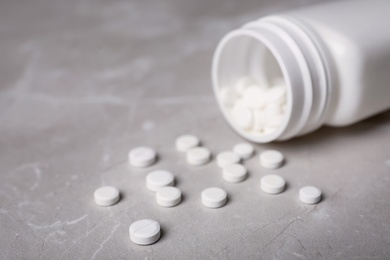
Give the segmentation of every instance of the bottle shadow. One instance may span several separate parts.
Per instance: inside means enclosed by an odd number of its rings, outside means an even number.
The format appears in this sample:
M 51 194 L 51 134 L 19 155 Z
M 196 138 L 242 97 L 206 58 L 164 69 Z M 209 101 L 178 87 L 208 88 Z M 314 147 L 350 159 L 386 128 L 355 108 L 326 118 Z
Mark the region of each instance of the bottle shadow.
M 352 125 L 344 127 L 332 127 L 324 126 L 311 133 L 285 141 L 281 142 L 274 142 L 272 146 L 278 147 L 289 148 L 310 147 L 322 145 L 330 142 L 331 141 L 347 138 L 364 138 L 369 137 L 382 128 L 388 123 L 390 122 L 390 110 Z M 390 131 L 390 125 L 389 128 Z

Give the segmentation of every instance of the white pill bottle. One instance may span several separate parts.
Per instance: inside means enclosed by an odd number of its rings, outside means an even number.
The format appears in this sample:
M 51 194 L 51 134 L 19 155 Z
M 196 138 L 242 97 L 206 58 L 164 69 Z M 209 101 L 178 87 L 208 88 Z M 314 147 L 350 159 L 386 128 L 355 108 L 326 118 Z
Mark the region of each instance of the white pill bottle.
M 223 114 L 233 129 L 245 138 L 254 142 L 263 143 L 279 140 L 287 140 L 313 131 L 323 125 L 339 127 L 349 125 L 386 110 L 390 107 L 390 0 L 348 0 L 328 3 L 265 17 L 247 24 L 242 27 L 227 34 L 219 43 L 214 54 L 212 69 L 212 78 L 214 91 Z M 221 100 L 221 88 L 234 85 L 238 79 L 248 75 L 265 84 L 271 84 L 275 80 L 283 79 L 287 92 L 284 119 L 275 131 L 269 134 L 260 133 L 240 128 L 232 118 L 227 107 Z

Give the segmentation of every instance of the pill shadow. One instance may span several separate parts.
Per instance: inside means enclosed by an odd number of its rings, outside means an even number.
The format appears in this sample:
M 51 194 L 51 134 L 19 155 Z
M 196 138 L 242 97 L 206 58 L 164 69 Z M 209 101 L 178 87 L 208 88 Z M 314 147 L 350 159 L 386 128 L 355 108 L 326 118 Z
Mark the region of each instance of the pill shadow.
M 292 189 L 291 185 L 287 182 L 286 182 L 284 190 L 280 193 L 282 193 L 290 191 Z
M 151 246 L 155 245 L 157 243 L 167 241 L 167 239 L 170 239 L 167 237 L 169 234 L 169 232 L 162 226 L 160 226 L 160 237 L 157 241 L 150 245 Z
M 222 206 L 221 207 L 221 208 L 231 205 L 234 201 L 234 195 L 233 197 L 231 193 L 229 193 L 227 197 L 226 203 Z

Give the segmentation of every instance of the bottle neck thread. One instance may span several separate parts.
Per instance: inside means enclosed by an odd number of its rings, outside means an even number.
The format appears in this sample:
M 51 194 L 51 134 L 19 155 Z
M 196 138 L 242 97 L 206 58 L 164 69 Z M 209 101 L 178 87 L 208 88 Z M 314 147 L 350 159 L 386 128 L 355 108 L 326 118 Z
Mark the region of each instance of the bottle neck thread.
M 214 89 L 217 93 L 219 86 L 232 84 L 239 77 L 247 74 L 263 79 L 273 72 L 267 71 L 269 66 L 273 65 L 267 63 L 267 56 L 271 55 L 279 67 L 287 87 L 287 103 L 285 119 L 277 130 L 270 135 L 256 136 L 241 130 L 230 121 L 222 105 L 219 105 L 232 127 L 243 136 L 251 141 L 263 143 L 278 140 L 286 140 L 315 130 L 323 124 L 326 116 L 326 109 L 328 97 L 328 75 L 323 56 L 318 45 L 311 34 L 295 21 L 283 16 L 271 16 L 246 24 L 242 28 L 228 34 L 222 39 L 217 48 L 214 56 L 212 74 Z

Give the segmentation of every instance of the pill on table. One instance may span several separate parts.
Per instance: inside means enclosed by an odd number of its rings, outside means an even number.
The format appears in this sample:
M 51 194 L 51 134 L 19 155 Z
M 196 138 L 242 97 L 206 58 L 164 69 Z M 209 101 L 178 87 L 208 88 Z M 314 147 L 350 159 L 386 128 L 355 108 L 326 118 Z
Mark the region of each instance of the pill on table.
M 132 149 L 129 153 L 129 161 L 131 165 L 141 168 L 150 166 L 151 165 L 156 161 L 157 155 L 155 150 L 151 148 L 147 147 L 139 147 Z
M 149 219 L 143 219 L 135 222 L 130 225 L 129 230 L 130 238 L 133 243 L 140 245 L 149 245 L 155 243 L 160 237 L 161 236 L 160 227 L 159 223 L 153 220 Z
M 172 207 L 178 205 L 181 201 L 181 192 L 178 188 L 174 187 L 166 187 L 159 189 L 156 193 L 156 200 L 159 205 L 165 207 Z
M 238 155 L 243 159 L 248 159 L 253 156 L 254 151 L 254 147 L 250 144 L 246 143 L 238 143 L 240 144 L 236 144 L 233 148 L 233 152 Z
M 207 148 L 201 147 L 196 147 L 188 150 L 186 155 L 187 161 L 189 164 L 198 166 L 199 165 L 203 165 L 210 161 L 211 154 L 210 152 Z
M 283 190 L 284 192 L 286 182 L 285 181 L 281 176 L 272 174 L 271 175 L 267 175 L 261 178 L 260 185 L 261 189 L 265 192 L 270 194 L 274 194 L 281 193 Z
M 198 138 L 196 136 L 192 135 L 182 135 L 177 138 L 175 144 L 176 144 L 176 148 L 178 151 L 185 152 L 192 148 L 199 146 L 200 142 Z
M 267 150 L 263 152 L 262 152 L 259 157 L 260 157 L 260 162 L 263 167 L 270 169 L 274 169 L 278 168 L 282 165 L 284 161 L 284 157 L 283 154 L 278 151 L 274 150 Z
M 156 191 L 164 187 L 171 186 L 175 185 L 174 184 L 174 176 L 171 172 L 163 170 L 159 170 L 149 173 L 146 177 L 146 185 L 148 189 L 152 191 Z
M 315 187 L 311 186 L 307 186 L 302 188 L 299 190 L 299 197 L 302 202 L 306 204 L 314 204 L 318 203 L 321 199 L 321 190 Z
M 241 100 L 238 100 L 235 104 L 232 111 L 232 116 L 238 126 L 244 129 L 249 129 L 252 127 L 253 123 L 253 114 L 251 109 L 246 107 Z
M 222 173 L 223 171 L 223 176 L 224 180 L 229 181 L 227 182 L 237 183 L 242 181 L 246 178 L 247 174 L 247 170 L 243 165 L 239 164 L 231 164 L 224 167 Z
M 104 186 L 100 188 L 99 187 L 96 191 L 95 189 L 94 196 L 95 202 L 97 205 L 104 206 L 109 206 L 113 205 L 118 202 L 120 198 L 120 194 L 118 189 L 114 187 L 110 186 Z
M 224 151 L 226 152 L 222 152 L 217 155 L 217 165 L 222 168 L 226 166 L 226 165 L 239 163 L 241 159 L 240 156 L 235 153 L 231 151 Z
M 215 187 L 211 187 L 206 189 L 202 191 L 201 196 L 201 200 L 203 205 L 209 208 L 217 208 L 221 207 L 225 205 L 227 201 L 227 194 L 223 189 Z

